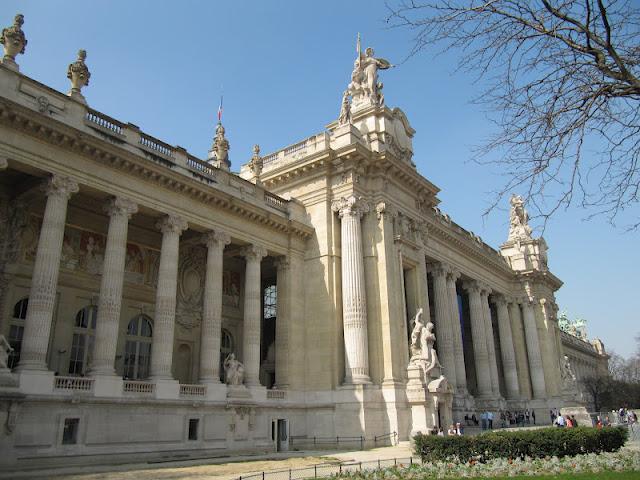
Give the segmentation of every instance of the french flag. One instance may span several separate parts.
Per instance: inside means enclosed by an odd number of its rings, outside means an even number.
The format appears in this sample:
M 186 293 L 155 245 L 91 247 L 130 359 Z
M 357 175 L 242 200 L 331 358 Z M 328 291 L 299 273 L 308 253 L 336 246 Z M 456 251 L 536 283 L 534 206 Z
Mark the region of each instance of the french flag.
M 221 96 L 218 110 L 217 115 L 218 119 L 218 123 L 221 123 L 221 121 L 223 110 L 223 97 Z

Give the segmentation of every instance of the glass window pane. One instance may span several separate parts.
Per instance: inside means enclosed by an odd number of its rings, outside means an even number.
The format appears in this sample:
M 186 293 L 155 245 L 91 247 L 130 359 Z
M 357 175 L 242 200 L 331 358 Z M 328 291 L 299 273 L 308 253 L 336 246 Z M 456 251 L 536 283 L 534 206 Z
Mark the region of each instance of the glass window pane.
M 131 335 L 136 336 L 138 331 L 138 325 L 139 319 L 140 318 L 136 317 L 129 322 L 127 329 L 127 335 Z
M 147 337 L 152 337 L 152 327 L 150 321 L 146 318 L 142 318 L 140 336 Z

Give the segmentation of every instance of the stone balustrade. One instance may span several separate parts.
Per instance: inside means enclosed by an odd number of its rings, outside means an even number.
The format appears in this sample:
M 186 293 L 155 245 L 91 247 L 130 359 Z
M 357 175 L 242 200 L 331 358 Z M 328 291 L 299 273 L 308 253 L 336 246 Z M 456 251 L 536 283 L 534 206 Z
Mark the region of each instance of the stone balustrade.
M 207 389 L 206 385 L 196 384 L 180 384 L 180 389 L 179 391 L 180 397 L 205 397 L 207 393 Z
M 128 394 L 144 394 L 153 395 L 154 391 L 155 384 L 147 381 L 125 380 L 123 383 L 123 393 Z
M 61 392 L 59 391 L 68 392 L 91 392 L 93 388 L 94 380 L 93 378 L 85 377 L 61 376 L 56 376 L 54 379 L 54 391 Z

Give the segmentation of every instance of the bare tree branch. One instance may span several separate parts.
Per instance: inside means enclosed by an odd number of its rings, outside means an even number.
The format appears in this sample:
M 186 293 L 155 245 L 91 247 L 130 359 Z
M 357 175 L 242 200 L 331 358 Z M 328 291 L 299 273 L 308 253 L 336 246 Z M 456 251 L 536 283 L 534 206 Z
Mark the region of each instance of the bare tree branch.
M 474 101 L 490 108 L 490 117 L 496 127 L 496 134 L 476 150 L 475 160 L 484 164 L 496 164 L 507 178 L 503 187 L 498 189 L 487 214 L 513 189 L 523 190 L 536 216 L 546 220 L 559 209 L 577 203 L 588 210 L 590 216 L 604 214 L 613 223 L 623 212 L 632 214 L 631 230 L 640 227 L 638 209 L 640 181 L 640 12 L 631 0 L 449 0 L 419 2 L 399 0 L 389 7 L 388 22 L 394 27 L 411 29 L 416 34 L 408 58 L 438 45 L 444 52 L 456 48 L 461 54 L 457 71 L 472 72 L 489 85 Z

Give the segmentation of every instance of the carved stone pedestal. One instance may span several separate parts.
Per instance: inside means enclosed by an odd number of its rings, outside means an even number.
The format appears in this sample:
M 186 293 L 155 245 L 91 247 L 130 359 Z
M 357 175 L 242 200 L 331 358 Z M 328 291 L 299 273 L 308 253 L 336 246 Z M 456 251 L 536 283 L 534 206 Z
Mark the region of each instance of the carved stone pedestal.
M 453 391 L 446 378 L 441 375 L 437 377 L 428 379 L 429 383 L 427 384 L 422 366 L 417 363 L 410 363 L 407 368 L 408 380 L 406 390 L 407 400 L 411 407 L 412 414 L 410 435 L 411 439 L 418 433 L 426 434 L 434 427 L 440 426 L 445 430 L 452 422 L 452 411 Z
M 4 390 L 8 389 L 17 388 L 19 384 L 17 375 L 12 374 L 11 370 L 8 368 L 0 368 L 0 389 Z
M 229 399 L 247 399 L 251 398 L 251 393 L 248 388 L 244 385 L 227 385 L 227 393 L 226 397 Z
M 94 375 L 94 395 L 98 397 L 121 397 L 123 390 L 123 381 L 122 377 L 115 375 Z
M 155 398 L 160 399 L 175 399 L 179 398 L 180 386 L 179 382 L 177 380 L 169 379 L 158 379 L 154 381 L 155 385 Z

